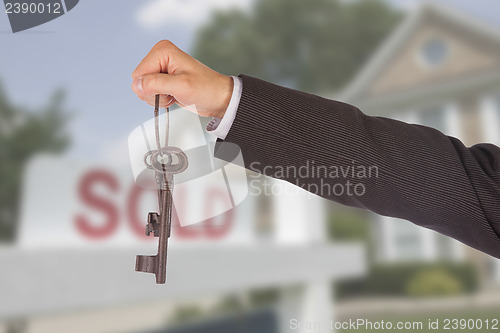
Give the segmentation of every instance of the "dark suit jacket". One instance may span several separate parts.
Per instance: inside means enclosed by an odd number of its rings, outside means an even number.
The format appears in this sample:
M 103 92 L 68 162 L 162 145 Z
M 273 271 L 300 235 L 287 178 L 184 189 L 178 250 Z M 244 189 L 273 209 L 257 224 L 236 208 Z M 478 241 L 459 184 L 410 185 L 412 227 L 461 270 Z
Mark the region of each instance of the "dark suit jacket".
M 241 74 L 243 82 L 243 91 L 235 120 L 225 140 L 239 146 L 247 168 L 277 178 L 281 178 L 318 194 L 325 198 L 345 205 L 364 208 L 382 215 L 405 219 L 419 225 L 449 236 L 500 259 L 500 148 L 491 144 L 478 144 L 469 148 L 456 138 L 447 136 L 435 129 L 381 117 L 367 116 L 354 106 L 279 86 Z M 346 181 L 356 184 L 363 184 L 364 194 L 360 195 L 347 193 Z M 360 173 L 363 168 L 372 167 L 372 175 L 363 177 Z M 334 170 L 349 170 L 345 176 L 335 177 Z M 329 176 L 324 173 L 325 165 L 331 167 Z M 302 166 L 302 175 L 293 172 L 294 168 L 298 170 Z M 277 172 L 288 166 L 288 172 Z M 362 187 L 358 186 L 356 191 L 360 194 Z M 354 167 L 356 171 L 353 175 L 350 167 Z M 304 173 L 304 168 L 309 169 L 309 174 Z M 316 175 L 311 174 L 316 167 Z M 378 175 L 373 174 L 378 168 Z M 344 193 L 340 193 L 343 185 Z

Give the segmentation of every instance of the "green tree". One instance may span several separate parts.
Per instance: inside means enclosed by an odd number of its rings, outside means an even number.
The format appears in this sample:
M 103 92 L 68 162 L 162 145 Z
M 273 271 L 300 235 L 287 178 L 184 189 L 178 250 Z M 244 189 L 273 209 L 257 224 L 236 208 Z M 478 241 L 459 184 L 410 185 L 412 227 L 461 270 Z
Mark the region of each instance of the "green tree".
M 350 1 L 332 0 L 256 0 L 252 11 L 248 13 L 237 10 L 215 13 L 212 20 L 198 32 L 193 54 L 201 61 L 221 72 L 231 74 L 244 73 L 309 92 L 317 92 L 339 89 L 346 83 L 373 52 L 387 34 L 393 29 L 402 15 L 381 0 Z
M 62 152 L 69 142 L 69 138 L 64 129 L 69 116 L 62 111 L 64 96 L 63 91 L 57 91 L 52 97 L 48 105 L 40 110 L 28 110 L 10 103 L 3 89 L 0 85 L 0 242 L 10 241 L 14 239 L 18 217 L 19 203 L 23 170 L 26 162 L 35 154 L 41 152 Z

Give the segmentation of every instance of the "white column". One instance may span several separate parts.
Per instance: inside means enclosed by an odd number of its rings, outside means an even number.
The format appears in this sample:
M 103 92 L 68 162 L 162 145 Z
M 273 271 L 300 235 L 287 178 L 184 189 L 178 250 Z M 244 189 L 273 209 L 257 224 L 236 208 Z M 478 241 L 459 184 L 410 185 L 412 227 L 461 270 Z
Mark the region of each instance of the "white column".
M 323 199 L 287 182 L 276 180 L 270 180 L 273 191 L 274 198 L 273 203 L 274 203 L 273 212 L 275 224 L 275 237 L 278 244 L 307 244 L 321 242 L 325 242 L 327 233 L 326 226 L 326 219 Z
M 450 246 L 452 249 L 452 259 L 456 261 L 460 261 L 465 259 L 465 245 L 460 242 L 454 239 L 449 238 Z
M 383 216 L 379 216 L 381 231 L 380 239 L 376 241 L 380 247 L 381 252 L 380 260 L 383 262 L 391 262 L 396 260 L 397 253 L 396 246 L 395 241 L 396 243 L 396 238 L 394 234 L 394 219 L 389 217 Z
M 323 199 L 318 196 L 313 195 L 298 187 L 282 181 L 273 180 L 273 187 L 277 194 L 274 198 L 274 209 L 276 238 L 277 244 L 288 245 L 311 245 L 325 242 L 327 238 L 325 204 Z M 292 328 L 294 332 L 312 332 L 323 333 L 332 332 L 329 328 L 329 323 L 333 318 L 333 306 L 331 298 L 331 281 L 320 281 L 312 280 L 299 288 L 292 288 L 284 291 L 280 315 L 281 332 L 290 332 Z M 292 325 L 297 325 L 295 330 Z
M 437 245 L 438 238 L 436 236 L 435 232 L 429 229 L 419 228 L 418 231 L 420 234 L 422 242 L 422 248 L 421 246 L 422 255 L 423 259 L 427 261 L 432 261 L 437 259 L 438 252 Z
M 498 109 L 500 106 L 495 103 L 495 99 L 491 96 L 484 96 L 481 100 L 480 104 L 481 112 L 480 110 L 483 137 L 481 141 L 496 144 L 500 144 L 500 129 L 498 125 L 500 121 L 499 116 L 500 110 Z
M 323 333 L 332 332 L 329 328 L 330 320 L 333 320 L 333 306 L 332 306 L 330 281 L 315 281 L 305 287 L 303 298 L 303 307 L 302 312 L 305 318 L 313 318 L 318 325 L 316 332 Z M 312 330 L 301 330 L 304 332 L 309 332 Z

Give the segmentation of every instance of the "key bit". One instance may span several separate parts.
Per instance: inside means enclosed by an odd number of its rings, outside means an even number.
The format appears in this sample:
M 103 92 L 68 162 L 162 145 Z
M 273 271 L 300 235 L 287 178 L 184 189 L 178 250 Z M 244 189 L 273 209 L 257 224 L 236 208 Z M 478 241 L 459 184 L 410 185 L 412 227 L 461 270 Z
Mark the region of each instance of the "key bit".
M 151 232 L 153 232 L 154 236 L 155 237 L 159 237 L 159 217 L 158 213 L 152 212 L 151 211 L 148 215 L 148 224 L 146 225 L 145 232 L 146 236 L 150 236 Z

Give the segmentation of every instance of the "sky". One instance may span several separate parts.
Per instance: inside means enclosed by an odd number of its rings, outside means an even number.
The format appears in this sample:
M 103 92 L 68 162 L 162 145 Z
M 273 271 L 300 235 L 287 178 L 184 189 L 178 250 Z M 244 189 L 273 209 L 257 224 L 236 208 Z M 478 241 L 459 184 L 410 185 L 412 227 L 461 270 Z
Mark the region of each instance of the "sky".
M 138 100 L 131 90 L 131 73 L 138 63 L 156 42 L 162 39 L 169 39 L 189 53 L 197 28 L 208 20 L 213 9 L 223 10 L 234 7 L 246 10 L 251 9 L 252 0 L 149 0 L 145 1 L 129 0 L 82 0 L 73 10 L 57 19 L 28 31 L 12 34 L 6 14 L 0 12 L 0 84 L 14 104 L 37 110 L 49 101 L 51 94 L 61 87 L 68 93 L 64 108 L 74 114 L 70 127 L 73 143 L 68 155 L 94 160 L 128 159 L 126 141 L 128 134 L 136 127 L 151 118 L 152 108 Z M 462 9 L 474 16 L 500 26 L 500 0 L 444 0 L 440 1 Z M 410 10 L 420 1 L 416 0 L 385 0 L 402 10 Z

